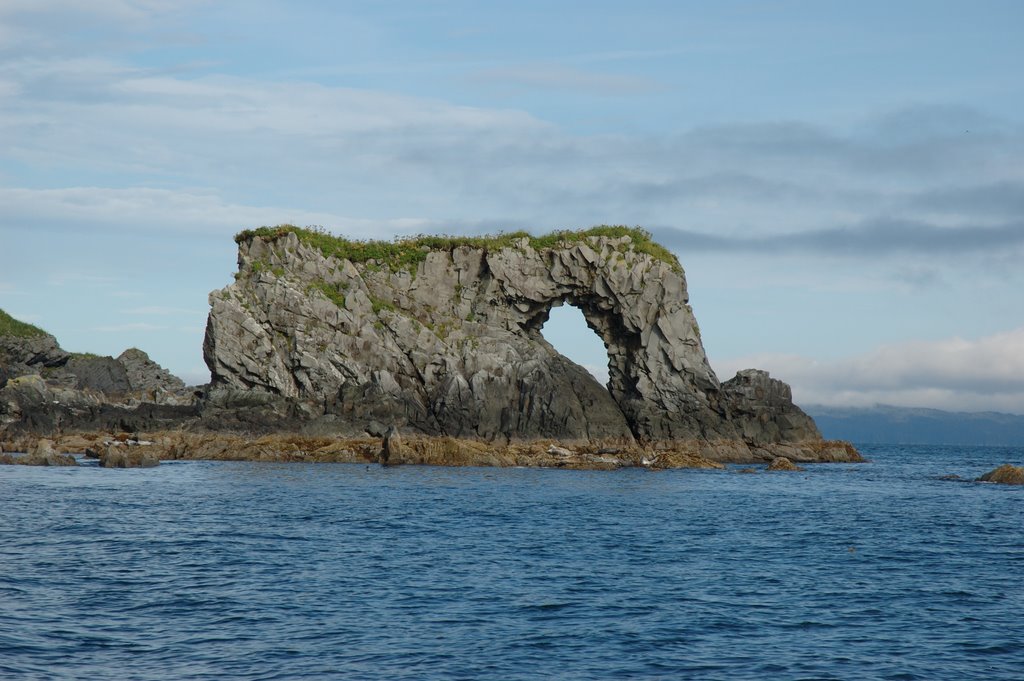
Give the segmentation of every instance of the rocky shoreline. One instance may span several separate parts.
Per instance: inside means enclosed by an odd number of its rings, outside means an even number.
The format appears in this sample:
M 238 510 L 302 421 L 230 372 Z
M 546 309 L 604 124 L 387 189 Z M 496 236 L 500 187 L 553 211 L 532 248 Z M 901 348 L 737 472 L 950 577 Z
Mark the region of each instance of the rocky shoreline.
M 384 438 L 307 436 L 299 434 L 244 435 L 235 433 L 189 432 L 179 430 L 132 434 L 95 432 L 61 434 L 48 439 L 27 435 L 0 440 L 0 463 L 38 465 L 76 465 L 72 453 L 97 459 L 106 467 L 149 467 L 168 460 L 195 460 L 330 463 L 380 463 L 386 465 L 533 467 L 604 470 L 633 467 L 656 469 L 685 468 L 723 468 L 726 463 L 771 463 L 780 459 L 798 463 L 864 461 L 851 445 L 841 442 L 824 442 L 802 447 L 786 446 L 759 450 L 754 457 L 737 457 L 741 443 L 731 442 L 709 443 L 694 441 L 663 442 L 651 447 L 611 442 L 565 442 L 545 440 L 499 444 L 449 437 L 391 435 Z M 10 452 L 26 452 L 25 457 L 14 457 Z

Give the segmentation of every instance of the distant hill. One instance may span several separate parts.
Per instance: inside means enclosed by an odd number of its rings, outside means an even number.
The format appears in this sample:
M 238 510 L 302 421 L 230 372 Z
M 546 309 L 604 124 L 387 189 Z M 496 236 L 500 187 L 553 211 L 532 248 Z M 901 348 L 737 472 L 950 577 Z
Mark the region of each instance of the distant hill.
M 867 408 L 848 408 L 811 405 L 802 407 L 814 419 L 825 438 L 847 440 L 857 443 L 982 445 L 1024 446 L 1024 416 L 993 412 L 950 412 L 933 409 L 896 407 L 883 405 Z

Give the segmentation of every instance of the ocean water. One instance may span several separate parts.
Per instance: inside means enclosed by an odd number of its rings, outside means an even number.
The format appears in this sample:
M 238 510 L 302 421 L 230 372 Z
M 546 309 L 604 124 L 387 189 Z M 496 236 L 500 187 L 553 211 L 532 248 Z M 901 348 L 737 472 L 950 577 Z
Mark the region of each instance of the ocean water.
M 5 679 L 944 679 L 1024 679 L 1024 488 L 938 479 L 950 473 L 971 479 L 1004 462 L 1024 463 L 1022 449 L 864 446 L 873 463 L 813 465 L 804 473 L 741 474 L 730 471 L 587 471 L 170 461 L 155 469 L 125 470 L 0 467 L 0 678 Z

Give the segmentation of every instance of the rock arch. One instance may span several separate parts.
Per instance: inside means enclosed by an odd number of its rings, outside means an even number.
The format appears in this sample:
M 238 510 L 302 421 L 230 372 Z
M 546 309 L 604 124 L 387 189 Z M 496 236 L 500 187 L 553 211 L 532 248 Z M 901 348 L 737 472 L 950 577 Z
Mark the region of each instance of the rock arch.
M 212 294 L 204 351 L 216 390 L 262 391 L 290 401 L 311 418 L 327 418 L 361 431 L 370 422 L 394 423 L 423 433 L 510 439 L 529 438 L 716 441 L 737 440 L 758 429 L 747 417 L 764 420 L 766 411 L 752 408 L 746 391 L 735 392 L 719 383 L 705 356 L 698 326 L 688 303 L 685 275 L 675 258 L 639 231 L 611 227 L 541 239 L 528 236 L 456 239 L 429 238 L 393 244 L 349 242 L 299 228 L 282 227 L 239 234 L 239 271 L 234 284 Z M 608 348 L 609 384 L 606 391 L 590 374 L 555 351 L 539 333 L 553 306 L 566 302 L 577 306 Z
M 526 247 L 503 250 L 488 256 L 487 263 L 504 296 L 505 307 L 521 313 L 518 324 L 528 336 L 535 337 L 553 305 L 567 302 L 580 308 L 588 324 L 605 343 L 609 358 L 609 392 L 637 437 L 652 439 L 672 439 L 734 434 L 727 428 L 724 434 L 708 428 L 722 417 L 712 412 L 712 402 L 707 393 L 719 391 L 720 385 L 705 356 L 698 325 L 689 306 L 684 273 L 678 266 L 632 250 L 632 237 L 590 239 L 557 249 L 539 251 Z

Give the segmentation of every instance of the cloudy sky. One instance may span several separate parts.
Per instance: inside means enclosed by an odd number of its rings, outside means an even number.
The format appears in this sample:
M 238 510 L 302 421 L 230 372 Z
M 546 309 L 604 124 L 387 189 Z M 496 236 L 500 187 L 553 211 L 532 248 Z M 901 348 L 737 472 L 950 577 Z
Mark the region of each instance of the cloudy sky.
M 49 330 L 69 350 L 114 354 L 135 345 L 190 382 L 208 381 L 200 352 L 209 291 L 229 284 L 235 265 L 234 232 L 263 224 L 319 225 L 352 238 L 386 238 L 422 232 L 481 233 L 525 228 L 535 232 L 607 224 L 643 225 L 678 254 L 687 272 L 691 299 L 712 364 L 721 378 L 754 365 L 792 383 L 798 402 L 849 405 L 891 404 L 1024 413 L 1024 40 L 1024 2 L 822 2 L 777 0 L 721 2 L 359 2 L 168 0 L 2 0 L 0 19 L 0 308 Z M 578 317 L 566 312 L 549 321 L 547 336 L 580 363 L 601 369 L 603 348 Z

